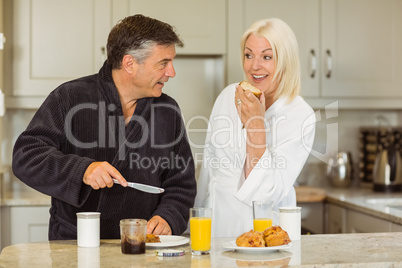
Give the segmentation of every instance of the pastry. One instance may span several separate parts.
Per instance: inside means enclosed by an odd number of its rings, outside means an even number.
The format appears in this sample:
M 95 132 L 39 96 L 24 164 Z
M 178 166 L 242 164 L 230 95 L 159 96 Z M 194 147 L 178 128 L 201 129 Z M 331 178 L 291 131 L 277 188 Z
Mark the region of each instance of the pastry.
M 160 237 L 158 235 L 150 234 L 146 234 L 146 243 L 158 243 L 162 242 L 160 241 Z
M 264 247 L 265 245 L 264 237 L 263 236 L 261 232 L 253 231 L 255 230 L 251 230 L 248 232 L 244 233 L 237 238 L 236 241 L 236 245 L 240 247 Z
M 288 233 L 279 226 L 273 226 L 264 230 L 263 234 L 264 238 L 265 244 L 267 247 L 278 246 L 288 244 L 291 242 Z

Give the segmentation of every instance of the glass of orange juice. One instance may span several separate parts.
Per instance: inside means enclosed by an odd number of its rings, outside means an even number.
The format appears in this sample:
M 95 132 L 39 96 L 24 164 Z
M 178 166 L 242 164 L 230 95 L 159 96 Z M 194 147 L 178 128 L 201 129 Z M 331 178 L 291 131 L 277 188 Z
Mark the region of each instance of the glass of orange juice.
M 253 201 L 253 219 L 254 231 L 257 231 L 262 232 L 266 229 L 272 226 L 273 202 L 274 201 L 267 201 L 263 200 L 265 201 Z
M 212 212 L 212 208 L 190 208 L 190 232 L 191 250 L 193 255 L 208 255 L 211 247 L 211 234 Z

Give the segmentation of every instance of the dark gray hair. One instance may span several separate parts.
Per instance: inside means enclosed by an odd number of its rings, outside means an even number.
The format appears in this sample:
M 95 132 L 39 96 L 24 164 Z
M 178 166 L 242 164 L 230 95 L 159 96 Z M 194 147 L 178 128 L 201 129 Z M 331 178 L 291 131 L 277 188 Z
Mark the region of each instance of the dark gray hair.
M 167 45 L 175 44 L 179 46 L 183 46 L 182 42 L 172 26 L 166 23 L 140 14 L 136 14 L 125 18 L 113 27 L 109 35 L 107 45 L 107 61 L 112 69 L 120 69 L 123 57 L 128 54 L 134 57 L 138 63 L 142 63 L 149 55 L 152 48 L 156 45 Z

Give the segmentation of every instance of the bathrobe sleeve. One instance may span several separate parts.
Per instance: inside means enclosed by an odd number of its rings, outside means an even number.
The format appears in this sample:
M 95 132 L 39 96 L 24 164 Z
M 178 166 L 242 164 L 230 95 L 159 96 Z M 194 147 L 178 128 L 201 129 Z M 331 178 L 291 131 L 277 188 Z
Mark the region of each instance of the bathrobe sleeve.
M 64 153 L 62 149 L 69 143 L 64 132 L 66 118 L 65 105 L 62 103 L 68 101 L 67 97 L 62 98 L 57 92 L 52 92 L 41 106 L 34 116 L 28 127 L 18 138 L 14 146 L 12 166 L 14 174 L 22 181 L 29 186 L 47 195 L 54 196 L 67 203 L 77 207 L 81 206 L 86 200 L 90 193 L 91 188 L 83 185 L 82 177 L 86 169 L 94 160 L 90 158 L 70 153 Z M 81 129 L 85 130 L 86 126 L 83 125 Z
M 294 188 L 293 186 L 307 159 L 313 145 L 315 130 L 315 116 L 313 110 L 304 101 L 301 97 L 297 97 L 291 104 L 285 105 L 272 114 L 268 114 L 268 121 L 272 124 L 269 129 L 267 137 L 268 145 L 263 155 L 258 162 L 249 175 L 246 180 L 242 174 L 239 188 L 235 195 L 238 200 L 251 206 L 253 200 L 273 200 L 277 204 L 287 197 Z M 272 123 L 272 118 L 276 118 L 276 122 Z

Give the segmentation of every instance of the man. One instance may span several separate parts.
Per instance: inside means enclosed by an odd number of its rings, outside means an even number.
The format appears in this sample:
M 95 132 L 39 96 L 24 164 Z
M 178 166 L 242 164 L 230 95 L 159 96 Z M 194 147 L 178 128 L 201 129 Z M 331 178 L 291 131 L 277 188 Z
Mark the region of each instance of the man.
M 62 84 L 48 96 L 26 129 L 16 141 L 13 153 L 13 172 L 22 181 L 33 188 L 52 197 L 50 213 L 49 240 L 76 239 L 76 212 L 101 211 L 101 239 L 119 238 L 119 220 L 126 218 L 140 218 L 148 220 L 148 233 L 168 235 L 173 234 L 181 234 L 186 229 L 189 216 L 189 208 L 193 206 L 196 190 L 193 159 L 178 105 L 173 99 L 162 93 L 163 84 L 175 76 L 173 61 L 175 54 L 175 45 L 183 45 L 170 25 L 154 19 L 140 15 L 134 15 L 124 19 L 113 28 L 108 37 L 107 49 L 108 59 L 98 73 Z M 137 182 L 164 188 L 165 192 L 161 195 L 146 193 L 127 187 L 127 181 Z M 117 179 L 121 185 L 113 184 L 113 178 Z

